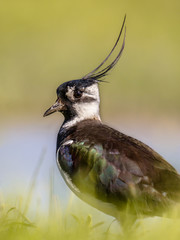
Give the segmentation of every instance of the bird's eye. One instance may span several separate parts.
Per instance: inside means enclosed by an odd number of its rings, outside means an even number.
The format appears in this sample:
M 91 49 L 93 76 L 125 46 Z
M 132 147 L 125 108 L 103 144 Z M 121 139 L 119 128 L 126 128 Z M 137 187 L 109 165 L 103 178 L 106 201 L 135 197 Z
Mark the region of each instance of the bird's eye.
M 77 88 L 74 92 L 74 97 L 76 98 L 80 98 L 82 95 L 83 93 L 84 92 L 78 89 Z

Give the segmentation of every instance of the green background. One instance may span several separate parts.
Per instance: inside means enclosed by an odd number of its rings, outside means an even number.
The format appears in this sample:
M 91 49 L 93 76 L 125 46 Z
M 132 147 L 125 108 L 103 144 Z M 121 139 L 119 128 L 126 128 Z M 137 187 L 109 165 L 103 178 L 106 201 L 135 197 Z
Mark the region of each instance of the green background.
M 127 14 L 126 27 L 127 25 L 126 45 L 122 56 L 117 66 L 106 79 L 110 83 L 101 85 L 102 107 L 102 113 L 106 116 L 116 117 L 123 114 L 148 114 L 152 115 L 157 114 L 175 117 L 180 114 L 180 32 L 180 0 L 165 1 L 159 0 L 146 1 L 98 0 L 85 1 L 45 0 L 38 0 L 34 1 L 20 0 L 12 1 L 1 1 L 0 14 L 0 27 L 1 31 L 0 44 L 0 106 L 2 115 L 19 115 L 27 113 L 31 116 L 43 112 L 56 98 L 55 93 L 56 87 L 65 81 L 79 78 L 96 67 L 110 51 L 117 37 L 125 14 Z

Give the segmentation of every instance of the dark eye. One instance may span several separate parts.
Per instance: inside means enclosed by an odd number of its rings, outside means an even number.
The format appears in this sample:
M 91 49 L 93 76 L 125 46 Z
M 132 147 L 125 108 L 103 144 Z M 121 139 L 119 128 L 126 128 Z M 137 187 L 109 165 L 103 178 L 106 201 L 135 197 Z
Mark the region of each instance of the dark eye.
M 80 98 L 82 95 L 83 93 L 84 92 L 78 89 L 77 88 L 74 92 L 74 97 L 76 98 Z

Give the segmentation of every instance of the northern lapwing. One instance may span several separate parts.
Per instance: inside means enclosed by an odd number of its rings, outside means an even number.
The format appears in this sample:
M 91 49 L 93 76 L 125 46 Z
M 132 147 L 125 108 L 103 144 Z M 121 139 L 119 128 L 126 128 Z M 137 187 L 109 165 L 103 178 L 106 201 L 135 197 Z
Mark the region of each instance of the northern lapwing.
M 58 133 L 56 151 L 57 149 L 57 163 L 62 176 L 69 187 L 77 196 L 94 207 L 109 215 L 113 216 L 117 219 L 121 219 L 121 214 L 125 209 L 135 216 L 142 215 L 151 216 L 160 215 L 172 205 L 178 201 L 180 196 L 180 176 L 175 169 L 156 152 L 147 145 L 108 126 L 103 124 L 100 117 L 99 108 L 100 103 L 99 88 L 99 83 L 103 82 L 102 78 L 113 68 L 118 61 L 123 51 L 125 43 L 125 35 L 126 31 L 124 18 L 120 33 L 114 46 L 109 54 L 102 63 L 91 72 L 80 79 L 69 81 L 62 84 L 57 88 L 57 100 L 44 114 L 45 117 L 55 112 L 61 112 L 64 116 L 64 121 Z M 102 67 L 117 46 L 124 30 L 124 36 L 120 50 L 117 56 L 112 63 L 105 67 Z

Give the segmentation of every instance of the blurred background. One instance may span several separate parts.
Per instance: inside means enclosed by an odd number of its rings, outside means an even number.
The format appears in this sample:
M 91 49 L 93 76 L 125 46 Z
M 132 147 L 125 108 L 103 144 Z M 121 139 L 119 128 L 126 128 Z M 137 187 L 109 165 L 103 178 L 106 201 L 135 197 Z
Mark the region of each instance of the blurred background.
M 180 172 L 180 35 L 180 0 L 129 1 L 121 0 L 88 0 L 84 1 L 48 0 L 19 0 L 13 1 L 8 0 L 0 2 L 0 112 L 0 191 L 3 195 L 10 194 L 14 196 L 28 192 L 34 178 L 34 171 L 41 162 L 35 183 L 32 197 L 34 202 L 38 202 L 45 211 L 51 191 L 64 205 L 71 194 L 57 170 L 55 156 L 56 136 L 63 119 L 61 115 L 57 113 L 46 118 L 42 117 L 44 112 L 56 99 L 56 88 L 63 82 L 79 78 L 95 68 L 108 54 L 116 40 L 120 30 L 125 13 L 127 17 L 126 25 L 127 29 L 125 49 L 120 60 L 113 71 L 105 79 L 109 82 L 100 84 L 101 98 L 101 112 L 103 121 L 107 124 L 146 143 L 162 155 Z M 49 186 L 53 181 L 53 187 Z

